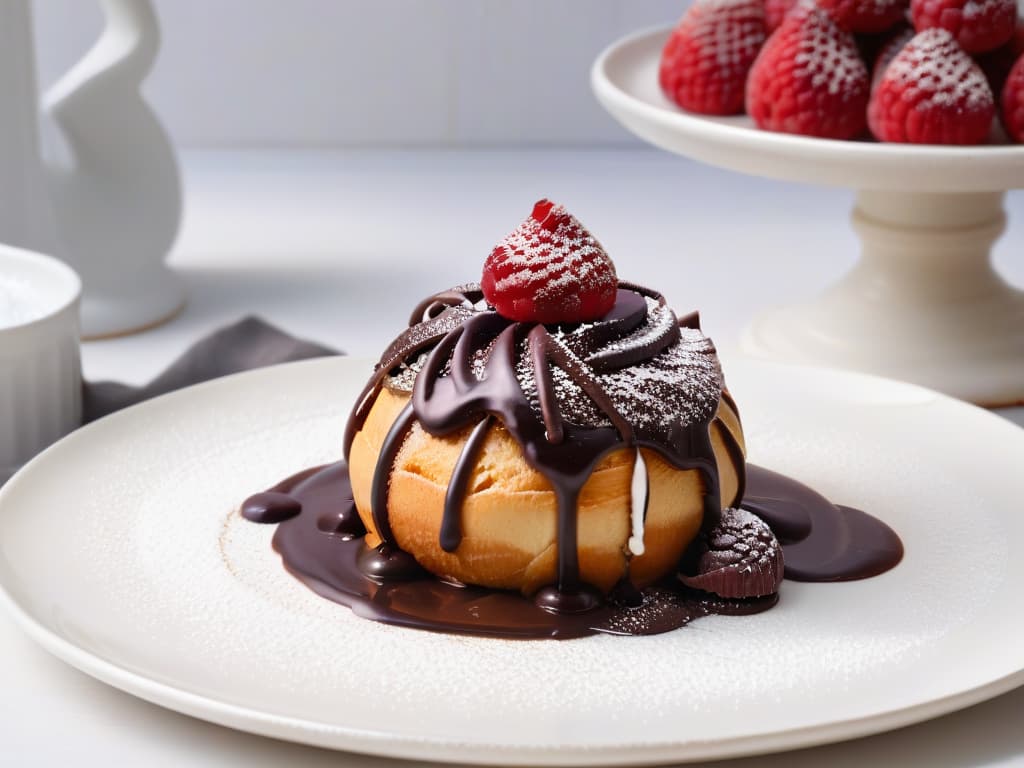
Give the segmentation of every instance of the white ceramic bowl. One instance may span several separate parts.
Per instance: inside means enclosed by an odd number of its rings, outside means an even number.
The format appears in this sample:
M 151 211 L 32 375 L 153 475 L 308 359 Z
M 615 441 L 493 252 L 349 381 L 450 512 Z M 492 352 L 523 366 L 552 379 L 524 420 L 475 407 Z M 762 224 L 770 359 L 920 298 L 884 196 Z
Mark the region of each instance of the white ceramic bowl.
M 78 313 L 81 284 L 75 272 L 61 262 L 49 256 L 7 246 L 0 246 L 0 485 L 4 482 L 29 458 L 79 425 L 81 417 L 81 375 Z

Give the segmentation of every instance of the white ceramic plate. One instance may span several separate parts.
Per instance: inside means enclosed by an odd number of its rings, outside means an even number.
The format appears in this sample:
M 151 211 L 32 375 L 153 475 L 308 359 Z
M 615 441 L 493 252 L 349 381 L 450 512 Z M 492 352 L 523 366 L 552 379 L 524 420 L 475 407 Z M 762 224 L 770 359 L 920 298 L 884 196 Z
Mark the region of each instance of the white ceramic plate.
M 1016 550 L 1023 539 L 1024 432 L 992 415 L 915 387 L 858 375 L 735 361 L 726 367 L 746 424 L 753 459 L 811 482 L 841 502 L 869 509 L 892 524 L 906 542 L 906 561 L 881 578 L 842 584 L 784 584 L 778 608 L 752 617 L 711 617 L 664 636 L 631 638 L 601 636 L 572 641 L 503 641 L 420 632 L 368 622 L 316 596 L 285 573 L 270 546 L 272 527 L 245 523 L 233 511 L 242 498 L 303 467 L 337 458 L 346 413 L 370 367 L 364 360 L 324 359 L 257 371 L 190 388 L 114 415 L 72 434 L 31 463 L 0 491 L 0 580 L 12 610 L 30 634 L 59 657 L 103 681 L 169 708 L 256 733 L 335 748 L 403 757 L 482 763 L 633 764 L 738 755 L 839 740 L 908 724 L 991 697 L 1024 682 L 1024 614 L 1017 609 L 1024 568 Z
M 793 181 L 844 186 L 874 190 L 914 190 L 924 192 L 970 192 L 1015 189 L 1024 185 L 1024 145 L 1008 145 L 959 147 L 914 145 L 821 139 L 757 130 L 748 116 L 710 117 L 681 111 L 664 96 L 658 84 L 658 62 L 671 27 L 661 27 L 632 34 L 610 45 L 596 60 L 591 71 L 591 86 L 602 105 L 623 125 L 644 140 L 669 151 L 732 170 Z

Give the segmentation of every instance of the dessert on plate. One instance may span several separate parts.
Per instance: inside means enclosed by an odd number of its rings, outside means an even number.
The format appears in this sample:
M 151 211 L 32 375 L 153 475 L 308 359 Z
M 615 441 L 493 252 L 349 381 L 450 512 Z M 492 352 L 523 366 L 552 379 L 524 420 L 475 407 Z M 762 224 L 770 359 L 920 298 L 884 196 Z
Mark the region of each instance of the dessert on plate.
M 347 463 L 303 473 L 245 501 L 242 513 L 251 520 L 280 523 L 273 542 L 288 569 L 321 595 L 352 606 L 359 615 L 406 626 L 512 637 L 572 637 L 599 632 L 637 634 L 667 631 L 708 613 L 751 613 L 773 606 L 784 571 L 786 543 L 801 542 L 789 575 L 824 581 L 873 575 L 896 564 L 902 551 L 895 533 L 864 513 L 835 506 L 795 481 L 747 465 L 738 407 L 728 393 L 714 345 L 702 332 L 696 312 L 678 318 L 659 292 L 620 280 L 604 247 L 565 208 L 544 199 L 486 258 L 481 281 L 433 294 L 414 309 L 408 328 L 385 350 L 348 421 L 344 444 Z
M 433 573 L 457 582 L 519 591 L 528 596 L 555 584 L 552 601 L 587 588 L 605 594 L 625 578 L 642 588 L 671 572 L 704 523 L 713 526 L 721 509 L 739 501 L 744 462 L 742 430 L 733 405 L 722 397 L 723 382 L 715 351 L 692 315 L 680 323 L 659 293 L 619 282 L 605 251 L 564 208 L 542 201 L 522 224 L 494 250 L 485 268 L 483 287 L 465 286 L 433 296 L 413 314 L 411 326 L 386 352 L 371 390 L 351 420 L 348 460 L 356 506 L 368 530 L 367 542 L 392 541 Z M 781 574 L 780 563 L 764 565 Z

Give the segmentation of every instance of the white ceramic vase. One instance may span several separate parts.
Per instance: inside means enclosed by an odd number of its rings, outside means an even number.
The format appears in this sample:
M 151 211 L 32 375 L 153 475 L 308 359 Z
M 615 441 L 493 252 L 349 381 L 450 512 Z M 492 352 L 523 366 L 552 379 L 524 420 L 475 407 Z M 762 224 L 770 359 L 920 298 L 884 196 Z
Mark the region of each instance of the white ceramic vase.
M 0 215 L 0 241 L 54 254 L 72 266 L 83 280 L 82 331 L 86 338 L 124 334 L 150 327 L 174 315 L 181 307 L 185 296 L 178 280 L 167 268 L 164 260 L 175 239 L 181 216 L 181 185 L 172 144 L 139 91 L 159 49 L 159 26 L 150 0 L 101 0 L 106 26 L 93 48 L 45 94 L 41 114 L 37 103 L 29 0 L 5 0 L 0 6 L 0 94 L 8 114 L 0 129 L 0 202 L 9 204 Z M 42 158 L 37 137 L 39 117 L 54 124 L 70 154 L 63 162 Z

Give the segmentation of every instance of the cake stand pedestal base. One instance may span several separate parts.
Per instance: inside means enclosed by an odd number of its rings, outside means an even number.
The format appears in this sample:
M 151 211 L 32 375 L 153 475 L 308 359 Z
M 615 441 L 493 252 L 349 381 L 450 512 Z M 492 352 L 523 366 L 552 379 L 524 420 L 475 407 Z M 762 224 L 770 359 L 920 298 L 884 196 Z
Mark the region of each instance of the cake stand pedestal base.
M 1024 293 L 1007 284 L 991 266 L 991 246 L 1005 228 L 1002 192 L 938 193 L 891 190 L 859 192 L 851 220 L 862 242 L 862 258 L 848 274 L 814 301 L 773 310 L 758 318 L 744 333 L 742 349 L 756 356 L 854 369 L 910 381 L 987 407 L 1024 403 Z

